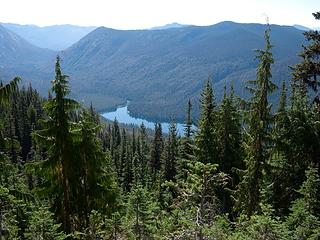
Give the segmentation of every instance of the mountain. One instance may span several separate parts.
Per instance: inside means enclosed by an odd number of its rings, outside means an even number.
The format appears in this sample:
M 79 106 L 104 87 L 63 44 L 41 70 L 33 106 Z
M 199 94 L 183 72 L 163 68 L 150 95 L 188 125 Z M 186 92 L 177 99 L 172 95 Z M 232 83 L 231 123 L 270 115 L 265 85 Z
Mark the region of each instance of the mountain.
M 186 27 L 190 25 L 185 25 L 177 23 L 170 23 L 172 24 L 167 24 L 163 26 L 159 26 L 151 28 L 151 30 L 161 30 L 173 28 L 177 28 Z
M 306 31 L 308 31 L 313 30 L 309 28 L 301 25 L 295 24 L 296 25 L 292 25 L 299 30 Z
M 203 27 L 195 26 L 157 30 L 118 30 L 102 27 L 95 29 L 70 47 L 60 53 L 64 72 L 70 76 L 73 97 L 89 105 L 92 101 L 98 111 L 108 110 L 126 102 L 130 100 L 129 111 L 136 116 L 140 116 L 153 120 L 163 120 L 167 121 L 173 118 L 179 121 L 183 120 L 187 101 L 191 97 L 194 107 L 194 114 L 198 115 L 198 99 L 205 81 L 211 76 L 217 100 L 221 98 L 225 84 L 233 84 L 237 94 L 243 97 L 248 96 L 248 92 L 244 90 L 244 83 L 248 80 L 255 78 L 257 61 L 253 50 L 264 48 L 264 32 L 267 26 L 259 24 L 243 24 L 231 22 L 223 22 L 218 24 Z M 50 85 L 50 81 L 54 76 L 54 59 L 58 52 L 36 47 L 6 28 L 0 26 L 0 79 L 6 80 L 18 75 L 22 77 L 26 85 L 29 81 L 43 94 L 47 94 Z M 298 60 L 297 53 L 301 51 L 301 46 L 304 41 L 303 32 L 291 26 L 285 26 L 271 25 L 271 41 L 274 46 L 273 50 L 275 63 L 272 67 L 273 81 L 280 85 L 281 80 L 290 80 L 290 72 L 288 66 L 294 65 Z M 276 102 L 276 95 L 271 99 Z
M 62 53 L 63 65 L 65 70 L 72 78 L 72 87 L 78 98 L 87 103 L 93 102 L 98 110 L 107 109 L 123 103 L 129 98 L 130 101 L 129 109 L 133 115 L 143 116 L 155 120 L 167 120 L 171 118 L 182 121 L 188 97 L 193 99 L 197 114 L 198 98 L 202 88 L 209 75 L 212 76 L 217 99 L 222 96 L 224 85 L 233 83 L 237 93 L 244 97 L 248 93 L 243 89 L 245 81 L 255 78 L 257 62 L 253 49 L 260 49 L 264 47 L 264 32 L 267 26 L 259 24 L 243 24 L 231 22 L 223 22 L 210 26 L 202 27 L 194 26 L 156 30 L 131 30 L 127 31 L 117 30 L 101 27 L 93 31 Z M 279 85 L 281 81 L 290 79 L 289 65 L 295 64 L 298 60 L 297 55 L 304 40 L 302 32 L 291 26 L 285 26 L 271 25 L 271 41 L 274 46 L 273 50 L 275 61 L 273 68 L 273 80 Z
M 17 75 L 18 75 L 30 81 L 32 81 L 36 84 L 38 80 L 44 79 L 48 74 L 41 71 L 43 63 L 54 60 L 57 53 L 46 49 L 42 49 L 34 46 L 16 34 L 7 29 L 0 25 L 0 80 L 8 80 Z M 42 84 L 38 84 L 39 87 Z
M 43 48 L 47 48 L 53 50 L 63 50 L 69 47 L 75 43 L 87 34 L 97 27 L 86 27 L 71 25 L 57 25 L 44 27 L 40 27 L 33 25 L 23 25 L 8 23 L 1 23 L 4 27 L 19 35 L 34 45 Z

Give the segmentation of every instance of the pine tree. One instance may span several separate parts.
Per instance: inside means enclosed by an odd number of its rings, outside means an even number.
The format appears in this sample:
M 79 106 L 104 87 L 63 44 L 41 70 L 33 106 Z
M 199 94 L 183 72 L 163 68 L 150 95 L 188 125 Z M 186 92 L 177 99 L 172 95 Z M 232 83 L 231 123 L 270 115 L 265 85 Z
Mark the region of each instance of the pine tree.
M 1 82 L 0 87 L 0 105 L 8 101 L 9 97 L 17 88 L 18 84 L 21 80 L 19 77 L 15 77 L 12 81 L 7 84 L 3 86 Z
M 138 185 L 134 187 L 129 196 L 127 210 L 127 224 L 129 228 L 129 239 L 136 239 L 141 240 L 152 239 L 152 229 L 155 223 L 154 222 L 153 211 L 155 208 L 155 202 L 152 202 L 152 199 L 147 189 L 138 184 Z
M 187 166 L 190 161 L 195 158 L 193 154 L 194 150 L 193 129 L 192 130 L 193 124 L 191 115 L 192 105 L 190 99 L 189 99 L 187 107 L 187 110 L 185 122 L 184 135 L 182 139 L 181 148 L 181 156 L 178 160 L 178 178 L 184 180 L 186 180 L 187 176 Z
M 313 92 L 312 96 L 314 96 L 312 102 L 316 109 L 315 109 L 320 115 L 320 94 L 319 96 L 320 79 L 320 32 L 311 30 L 304 33 L 306 39 L 310 44 L 302 47 L 304 48 L 300 55 L 303 59 L 300 63 L 296 64 L 293 68 L 294 72 L 293 73 L 293 78 L 295 85 L 297 85 L 301 88 L 300 90 L 306 94 L 307 92 L 307 87 L 311 88 Z M 313 156 L 314 163 L 318 169 L 320 174 L 320 150 Z M 312 14 L 316 18 L 314 19 L 320 20 L 320 11 Z
M 73 209 L 77 213 L 81 227 L 86 228 L 89 224 L 89 215 L 92 210 L 99 209 L 110 212 L 115 201 L 114 198 L 116 194 L 116 189 L 113 188 L 114 184 L 113 179 L 105 175 L 105 168 L 108 167 L 107 155 L 103 152 L 101 140 L 97 136 L 100 127 L 96 122 L 96 118 L 89 112 L 83 111 L 80 117 L 80 121 L 77 123 L 78 135 L 78 139 L 74 147 L 78 167 L 74 169 L 76 177 L 71 179 L 76 181 L 69 185 L 76 187 L 73 194 L 74 197 L 73 202 Z M 109 209 L 105 209 L 106 201 Z
M 69 92 L 68 81 L 68 76 L 63 74 L 62 73 L 60 65 L 60 59 L 58 55 L 55 67 L 55 74 L 56 72 L 55 80 L 52 81 L 52 91 L 55 95 L 52 99 L 46 102 L 44 108 L 48 118 L 42 122 L 44 129 L 36 131 L 35 136 L 39 144 L 48 149 L 48 159 L 43 164 L 43 168 L 49 169 L 46 171 L 50 176 L 48 180 L 54 182 L 58 182 L 56 186 L 62 185 L 63 194 L 62 209 L 62 215 L 64 231 L 67 233 L 71 233 L 71 221 L 70 216 L 71 212 L 70 205 L 70 189 L 74 188 L 70 185 L 72 176 L 74 175 L 74 171 L 77 166 L 74 162 L 72 150 L 73 142 L 73 135 L 71 132 L 71 121 L 69 113 L 75 110 L 79 106 L 77 102 L 66 97 Z
M 270 163 L 273 169 L 271 174 L 269 176 L 269 182 L 272 182 L 272 188 L 270 189 L 271 193 L 270 192 L 269 200 L 273 205 L 274 209 L 276 210 L 276 214 L 282 215 L 288 210 L 291 200 L 291 189 L 295 189 L 292 185 L 293 178 L 291 177 L 294 171 L 292 169 L 294 164 L 291 159 L 286 156 L 286 152 L 289 146 L 287 140 L 288 132 L 290 128 L 290 123 L 288 115 L 287 102 L 287 91 L 285 81 L 283 81 L 281 91 L 277 112 L 275 114 L 275 118 L 274 125 L 272 131 L 272 137 L 274 144 Z
M 169 129 L 169 135 L 166 142 L 164 152 L 164 177 L 166 181 L 175 181 L 177 172 L 176 165 L 177 160 L 178 156 L 178 149 L 177 134 L 176 125 L 175 123 L 171 123 Z
M 310 44 L 306 46 L 303 46 L 304 50 L 299 55 L 304 59 L 292 68 L 294 69 L 293 77 L 297 84 L 303 88 L 306 88 L 306 85 L 310 87 L 316 94 L 313 101 L 318 107 L 319 112 L 320 110 L 320 97 L 318 92 L 320 85 L 320 70 L 319 66 L 320 62 L 319 57 L 320 59 L 320 32 L 311 30 L 304 33 L 306 40 L 310 42 Z M 312 14 L 316 18 L 314 19 L 320 20 L 320 11 Z M 307 89 L 301 89 L 305 91 Z
M 192 106 L 190 98 L 188 101 L 187 110 L 186 118 L 185 122 L 184 135 L 187 139 L 190 139 L 192 135 L 192 123 L 193 125 L 192 118 L 191 114 Z
M 217 141 L 216 134 L 217 136 L 216 129 L 217 116 L 216 112 L 212 86 L 211 85 L 210 80 L 208 80 L 203 91 L 201 95 L 201 110 L 199 122 L 197 131 L 195 137 L 195 156 L 197 160 L 203 163 L 218 163 L 218 150 Z
M 30 214 L 29 212 L 30 216 L 28 229 L 24 235 L 27 238 L 25 239 L 36 240 L 50 239 L 55 240 L 63 240 L 67 238 L 67 237 L 64 233 L 60 231 L 60 225 L 62 224 L 57 224 L 54 220 L 54 218 L 53 214 L 49 211 L 48 207 L 42 206 L 37 206 L 35 209 L 35 206 L 33 210 Z
M 320 178 L 316 168 L 310 166 L 306 172 L 306 179 L 298 191 L 301 195 L 301 197 L 294 201 L 291 209 L 291 213 L 287 219 L 286 223 L 291 231 L 292 235 L 292 239 L 319 239 L 320 235 L 320 200 Z
M 125 183 L 125 179 L 127 172 L 128 168 L 127 163 L 127 141 L 127 136 L 126 131 L 127 130 L 123 129 L 121 131 L 121 136 L 120 151 L 120 155 L 118 171 L 118 177 L 124 189 L 127 189 L 128 187 L 129 186 Z
M 291 106 L 285 107 L 285 93 L 283 85 L 282 95 L 277 112 L 275 116 L 275 122 L 273 130 L 273 139 L 274 143 L 271 161 L 272 171 L 269 175 L 272 179 L 269 183 L 272 196 L 269 199 L 272 203 L 277 214 L 282 215 L 286 215 L 289 211 L 290 204 L 298 197 L 297 190 L 302 183 L 307 169 L 310 164 L 316 165 L 315 159 L 319 152 L 320 147 L 319 136 L 319 128 L 317 124 L 319 114 L 309 107 L 306 95 L 297 88 L 292 88 Z
M 123 187 L 126 192 L 129 192 L 131 188 L 134 176 L 133 167 L 133 157 L 130 146 L 127 142 L 126 148 L 125 161 L 124 167 L 123 180 Z
M 119 179 L 122 177 L 121 174 L 122 173 L 121 164 L 120 154 L 121 148 L 120 150 L 121 142 L 121 134 L 120 129 L 118 123 L 119 122 L 115 119 L 112 126 L 111 131 L 110 146 L 110 150 L 114 166 L 115 166 L 117 174 Z
M 225 86 L 224 96 L 220 105 L 218 115 L 219 120 L 218 127 L 218 138 L 220 139 L 219 158 L 219 170 L 229 176 L 229 183 L 223 188 L 225 189 L 220 189 L 220 198 L 222 210 L 230 213 L 232 208 L 232 203 L 230 194 L 230 190 L 235 190 L 235 186 L 240 182 L 234 169 L 243 169 L 242 159 L 243 151 L 241 144 L 241 127 L 240 116 L 236 103 L 234 95 L 233 88 L 232 88 L 229 96 L 226 91 L 227 91 Z
M 238 191 L 238 203 L 247 215 L 250 216 L 259 209 L 259 205 L 261 198 L 261 189 L 263 182 L 264 174 L 267 168 L 266 165 L 267 165 L 270 152 L 270 134 L 272 118 L 271 115 L 271 107 L 268 101 L 268 96 L 276 89 L 276 85 L 271 82 L 271 65 L 274 61 L 271 51 L 272 46 L 270 42 L 270 29 L 265 31 L 265 41 L 266 45 L 264 50 L 256 50 L 258 54 L 257 58 L 259 62 L 257 70 L 256 80 L 249 81 L 250 86 L 248 86 L 249 91 L 253 94 L 249 104 L 250 104 L 247 138 L 245 150 L 246 156 L 245 160 L 246 166 Z
M 161 157 L 163 149 L 163 141 L 161 124 L 160 123 L 156 123 L 155 126 L 155 132 L 151 154 L 151 161 L 150 165 L 151 171 L 151 176 L 154 182 L 161 169 Z
M 139 173 L 142 186 L 145 186 L 147 181 L 149 169 L 148 163 L 147 163 L 149 148 L 148 143 L 148 139 L 146 131 L 146 129 L 143 123 L 142 123 L 139 130 L 139 142 L 137 151 L 138 153 L 138 165 Z

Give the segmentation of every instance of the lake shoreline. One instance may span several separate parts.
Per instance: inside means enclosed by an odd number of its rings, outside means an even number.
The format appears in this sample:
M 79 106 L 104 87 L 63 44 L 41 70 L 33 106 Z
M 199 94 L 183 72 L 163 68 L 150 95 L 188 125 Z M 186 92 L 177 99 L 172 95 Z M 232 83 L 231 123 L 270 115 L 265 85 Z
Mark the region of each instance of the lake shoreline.
M 106 119 L 113 121 L 114 121 L 116 118 L 119 123 L 126 124 L 132 124 L 138 126 L 140 126 L 143 122 L 145 126 L 145 127 L 151 129 L 153 131 L 155 122 L 151 120 L 146 119 L 139 117 L 132 116 L 128 109 L 129 99 L 128 101 L 127 99 L 126 104 L 122 104 L 118 106 L 115 110 L 111 111 L 99 112 L 100 115 Z M 177 134 L 182 136 L 184 132 L 184 127 L 186 126 L 182 123 L 174 123 L 176 124 Z M 170 123 L 166 122 L 160 122 L 162 127 L 163 133 L 168 133 L 169 131 Z

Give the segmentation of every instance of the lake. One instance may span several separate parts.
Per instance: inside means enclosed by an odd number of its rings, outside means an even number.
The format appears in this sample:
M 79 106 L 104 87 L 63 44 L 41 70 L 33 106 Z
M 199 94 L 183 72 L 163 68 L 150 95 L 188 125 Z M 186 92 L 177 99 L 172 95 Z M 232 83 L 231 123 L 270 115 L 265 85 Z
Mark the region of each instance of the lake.
M 143 122 L 146 128 L 154 129 L 154 122 L 146 120 L 147 119 L 137 118 L 130 116 L 130 112 L 128 111 L 128 107 L 127 105 L 125 106 L 119 107 L 114 111 L 106 112 L 101 114 L 103 117 L 109 120 L 114 121 L 116 118 L 119 123 L 129 124 L 133 124 L 139 126 L 140 126 Z M 161 122 L 162 130 L 164 133 L 168 133 L 170 124 L 166 122 Z M 176 125 L 178 134 L 183 135 L 184 124 L 178 123 Z

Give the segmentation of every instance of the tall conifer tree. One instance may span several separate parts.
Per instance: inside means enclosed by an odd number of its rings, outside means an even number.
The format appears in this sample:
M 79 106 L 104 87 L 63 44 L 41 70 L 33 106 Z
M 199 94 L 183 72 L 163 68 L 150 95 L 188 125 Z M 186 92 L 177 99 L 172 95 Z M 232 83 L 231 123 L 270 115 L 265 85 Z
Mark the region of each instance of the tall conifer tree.
M 257 58 L 259 61 L 257 69 L 256 80 L 250 81 L 249 82 L 248 90 L 253 94 L 249 103 L 250 106 L 248 124 L 248 129 L 246 139 L 246 146 L 245 150 L 246 156 L 245 160 L 246 166 L 243 177 L 238 190 L 239 197 L 238 202 L 245 213 L 250 216 L 259 209 L 259 205 L 261 198 L 261 188 L 263 183 L 263 179 L 270 152 L 270 135 L 272 118 L 271 113 L 271 107 L 268 101 L 269 94 L 273 92 L 276 88 L 276 86 L 271 80 L 271 65 L 274 62 L 271 50 L 272 46 L 270 42 L 270 29 L 265 30 L 265 50 L 257 50 Z
M 216 124 L 217 120 L 216 107 L 212 86 L 209 79 L 206 84 L 202 93 L 200 103 L 201 110 L 198 129 L 195 138 L 195 155 L 198 161 L 205 163 L 217 163 L 218 155 L 217 147 L 216 130 Z
M 301 86 L 303 91 L 306 91 L 306 86 L 308 86 L 315 92 L 315 96 L 312 100 L 317 106 L 320 113 L 320 94 L 319 96 L 320 79 L 320 32 L 318 31 L 311 30 L 304 33 L 306 40 L 310 42 L 310 45 L 304 46 L 304 50 L 299 54 L 303 58 L 302 61 L 293 67 L 294 71 L 293 78 L 298 86 Z M 316 18 L 314 19 L 320 20 L 320 11 L 312 14 Z
M 75 166 L 72 151 L 73 141 L 73 135 L 71 132 L 71 121 L 69 113 L 78 108 L 79 104 L 75 101 L 66 97 L 69 92 L 68 80 L 68 76 L 62 73 L 60 65 L 60 59 L 58 56 L 55 67 L 55 80 L 52 81 L 52 91 L 55 95 L 52 99 L 46 102 L 44 108 L 48 118 L 42 122 L 44 129 L 36 131 L 35 136 L 37 140 L 40 144 L 48 149 L 48 158 L 44 163 L 43 167 L 48 169 L 52 179 L 48 180 L 54 182 L 56 180 L 58 185 L 62 185 L 63 194 L 62 207 L 62 212 L 63 226 L 66 233 L 71 233 L 71 220 L 70 216 L 71 212 L 70 205 L 70 190 L 73 186 L 70 186 L 71 179 L 73 175 Z

